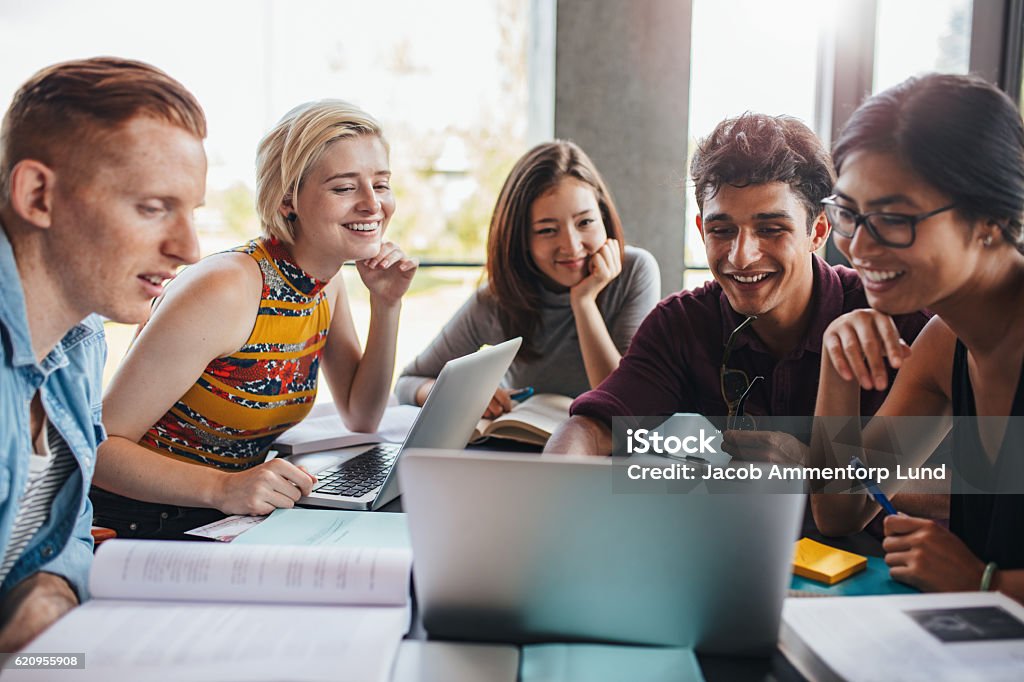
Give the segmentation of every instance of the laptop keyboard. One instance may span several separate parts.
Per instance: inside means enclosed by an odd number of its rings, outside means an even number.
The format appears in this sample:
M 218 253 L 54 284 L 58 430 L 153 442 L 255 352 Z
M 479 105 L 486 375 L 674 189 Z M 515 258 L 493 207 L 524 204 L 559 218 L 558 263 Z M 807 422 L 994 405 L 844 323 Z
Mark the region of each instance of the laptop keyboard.
M 394 464 L 401 447 L 399 444 L 383 444 L 374 447 L 359 455 L 338 465 L 326 469 L 316 474 L 318 481 L 312 491 L 321 494 L 358 498 L 380 487 Z

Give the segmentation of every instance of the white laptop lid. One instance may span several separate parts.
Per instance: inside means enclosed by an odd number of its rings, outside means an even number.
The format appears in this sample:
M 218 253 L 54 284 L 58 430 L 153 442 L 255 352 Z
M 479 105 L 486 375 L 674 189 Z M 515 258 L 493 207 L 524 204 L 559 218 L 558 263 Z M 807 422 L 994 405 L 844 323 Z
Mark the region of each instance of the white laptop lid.
M 449 361 L 442 369 L 424 405 L 417 416 L 401 448 L 401 453 L 410 447 L 451 449 L 464 447 L 521 345 L 521 336 L 510 340 Z M 350 498 L 314 493 L 302 498 L 299 503 L 344 508 L 379 509 L 401 494 L 394 467 L 388 473 L 375 497 L 367 503 L 353 505 Z M 289 456 L 293 463 L 299 464 L 312 455 Z M 321 459 L 317 471 L 326 465 Z
M 798 536 L 805 498 L 797 481 L 792 484 L 793 494 L 632 494 L 613 492 L 611 458 L 411 450 L 405 453 L 400 468 L 414 551 L 414 579 L 425 628 L 433 637 L 518 642 L 584 640 L 699 647 L 703 651 L 737 654 L 766 654 L 776 646 L 781 606 L 790 580 L 793 545 Z
M 403 448 L 463 449 L 522 344 L 521 336 L 510 340 L 449 361 L 443 367 L 404 443 Z

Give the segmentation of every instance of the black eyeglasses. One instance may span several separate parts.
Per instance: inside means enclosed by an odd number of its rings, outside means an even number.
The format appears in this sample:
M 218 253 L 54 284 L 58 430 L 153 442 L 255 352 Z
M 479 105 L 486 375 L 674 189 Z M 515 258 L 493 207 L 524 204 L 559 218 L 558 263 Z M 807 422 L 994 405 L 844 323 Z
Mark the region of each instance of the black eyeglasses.
M 722 363 L 720 369 L 720 383 L 721 393 L 728 409 L 727 429 L 754 429 L 753 419 L 744 415 L 745 402 L 755 384 L 765 378 L 757 375 L 752 381 L 747 374 L 741 370 L 727 368 L 736 335 L 756 320 L 756 316 L 749 316 L 731 332 L 724 349 Z
M 916 238 L 916 227 L 919 222 L 956 207 L 952 204 L 926 213 L 915 215 L 884 212 L 858 213 L 837 203 L 837 196 L 833 195 L 822 200 L 824 211 L 833 231 L 844 238 L 852 239 L 858 227 L 863 224 L 874 239 L 881 245 L 893 248 L 906 248 L 911 246 Z

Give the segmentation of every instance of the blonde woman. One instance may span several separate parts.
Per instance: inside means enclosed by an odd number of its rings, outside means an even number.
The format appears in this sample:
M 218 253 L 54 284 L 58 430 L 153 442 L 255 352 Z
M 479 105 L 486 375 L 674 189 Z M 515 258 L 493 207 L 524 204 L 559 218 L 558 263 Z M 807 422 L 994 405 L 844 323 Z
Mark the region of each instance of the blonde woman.
M 389 150 L 376 119 L 348 103 L 323 100 L 296 107 L 259 143 L 257 201 L 263 236 L 232 251 L 211 256 L 182 273 L 161 292 L 151 315 L 112 381 L 104 400 L 104 421 L 110 437 L 99 450 L 93 494 L 97 523 L 134 537 L 168 537 L 224 514 L 263 514 L 292 505 L 312 488 L 314 477 L 284 460 L 262 461 L 271 442 L 308 413 L 314 401 L 321 362 L 338 410 L 349 429 L 375 431 L 385 407 L 393 371 L 400 305 L 418 265 L 383 236 L 395 209 L 389 166 Z M 365 352 L 360 348 L 339 269 L 352 259 L 370 295 L 371 317 Z

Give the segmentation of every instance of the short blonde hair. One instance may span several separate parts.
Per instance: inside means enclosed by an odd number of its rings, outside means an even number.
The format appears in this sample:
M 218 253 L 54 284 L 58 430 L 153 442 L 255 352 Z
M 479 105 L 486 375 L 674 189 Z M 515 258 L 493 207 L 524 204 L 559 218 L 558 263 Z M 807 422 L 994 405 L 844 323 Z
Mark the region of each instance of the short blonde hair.
M 321 100 L 302 104 L 290 110 L 259 143 L 256 163 L 257 177 L 257 208 L 264 237 L 275 237 L 290 245 L 294 240 L 293 224 L 286 219 L 279 210 L 284 200 L 290 198 L 295 206 L 296 197 L 308 171 L 334 141 L 366 135 L 376 135 L 389 153 L 389 148 L 378 121 L 372 116 L 351 103 L 339 100 Z

